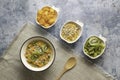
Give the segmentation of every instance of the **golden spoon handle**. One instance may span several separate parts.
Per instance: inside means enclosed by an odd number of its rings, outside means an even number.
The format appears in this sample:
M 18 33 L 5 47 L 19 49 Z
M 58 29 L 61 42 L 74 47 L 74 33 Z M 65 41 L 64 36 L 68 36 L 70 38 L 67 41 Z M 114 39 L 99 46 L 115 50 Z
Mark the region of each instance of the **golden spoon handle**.
M 57 80 L 61 80 L 60 79 L 67 70 L 64 69 L 60 75 L 57 79 Z

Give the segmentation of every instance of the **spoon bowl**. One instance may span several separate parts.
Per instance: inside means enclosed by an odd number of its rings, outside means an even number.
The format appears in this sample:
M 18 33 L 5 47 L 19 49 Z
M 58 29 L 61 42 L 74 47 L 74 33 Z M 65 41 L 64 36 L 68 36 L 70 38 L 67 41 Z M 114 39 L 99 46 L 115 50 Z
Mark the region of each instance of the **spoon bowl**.
M 73 68 L 76 64 L 76 60 L 75 57 L 70 57 L 72 58 L 69 58 L 64 67 L 64 69 L 68 70 Z

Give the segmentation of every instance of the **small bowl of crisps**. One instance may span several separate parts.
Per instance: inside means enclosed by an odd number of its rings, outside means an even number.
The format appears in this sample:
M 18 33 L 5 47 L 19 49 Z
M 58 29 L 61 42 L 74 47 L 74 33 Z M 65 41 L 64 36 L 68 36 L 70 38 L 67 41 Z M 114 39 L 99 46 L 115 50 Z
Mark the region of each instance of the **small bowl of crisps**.
M 59 9 L 53 6 L 45 6 L 43 7 L 37 11 L 36 22 L 37 24 L 46 29 L 47 29 L 53 26 L 56 22 L 58 18 Z

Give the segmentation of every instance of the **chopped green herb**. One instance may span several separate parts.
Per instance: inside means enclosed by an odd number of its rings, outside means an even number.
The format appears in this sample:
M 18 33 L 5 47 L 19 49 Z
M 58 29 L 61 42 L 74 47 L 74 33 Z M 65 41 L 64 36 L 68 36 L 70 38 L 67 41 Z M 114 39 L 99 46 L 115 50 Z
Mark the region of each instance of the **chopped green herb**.
M 93 57 L 95 57 L 102 53 L 102 51 L 103 51 L 105 47 L 105 43 L 103 42 L 104 41 L 99 38 L 95 36 L 91 36 L 90 39 L 89 37 L 85 44 L 84 49 L 85 52 L 89 55 Z

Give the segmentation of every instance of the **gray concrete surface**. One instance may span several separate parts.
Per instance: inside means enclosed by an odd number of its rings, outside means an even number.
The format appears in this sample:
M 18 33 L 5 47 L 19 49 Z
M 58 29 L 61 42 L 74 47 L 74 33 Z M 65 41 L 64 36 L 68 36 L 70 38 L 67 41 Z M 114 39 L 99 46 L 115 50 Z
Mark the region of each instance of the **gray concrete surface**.
M 79 52 L 79 54 L 83 55 L 83 57 L 89 59 L 83 54 L 82 49 L 83 43 L 86 38 L 91 35 L 97 35 L 101 34 L 107 38 L 107 47 L 105 52 L 103 56 L 98 59 L 94 60 L 90 60 L 100 66 L 106 71 L 112 75 L 117 79 L 120 80 L 120 36 L 120 1 L 118 0 L 0 0 L 0 52 L 1 56 L 2 54 L 8 46 L 18 33 L 22 27 L 26 22 L 30 21 L 36 25 L 38 26 L 35 22 L 36 11 L 43 6 L 48 5 L 53 5 L 59 8 L 60 8 L 60 13 L 59 18 L 56 24 L 51 28 L 47 30 L 49 32 L 56 37 L 61 41 L 67 45 L 71 46 L 74 50 Z M 64 22 L 68 20 L 79 20 L 83 22 L 85 24 L 83 34 L 81 38 L 75 43 L 71 45 L 64 42 L 60 39 L 59 34 L 60 29 Z

